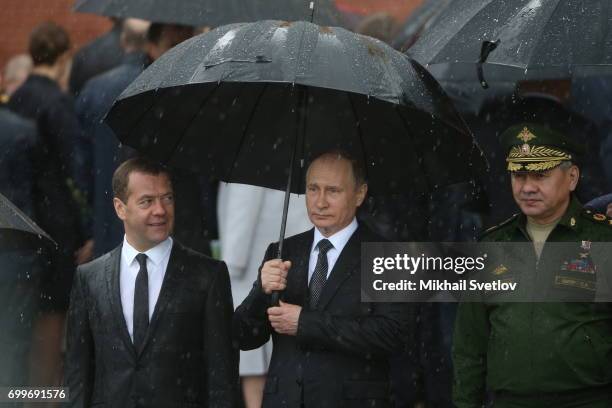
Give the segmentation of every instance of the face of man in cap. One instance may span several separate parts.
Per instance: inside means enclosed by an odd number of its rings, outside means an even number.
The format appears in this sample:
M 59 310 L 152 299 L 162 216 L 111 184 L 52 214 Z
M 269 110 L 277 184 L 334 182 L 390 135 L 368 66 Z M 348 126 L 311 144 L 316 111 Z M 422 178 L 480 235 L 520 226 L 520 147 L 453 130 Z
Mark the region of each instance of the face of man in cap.
M 524 122 L 509 127 L 501 136 L 502 141 L 508 150 L 506 161 L 510 172 L 513 196 L 521 211 L 533 222 L 539 224 L 549 224 L 562 217 L 568 207 L 571 200 L 571 192 L 575 190 L 579 177 L 579 169 L 573 163 L 578 153 L 583 151 L 583 147 L 566 134 L 548 126 L 549 125 Z
M 515 200 L 524 214 L 531 218 L 533 222 L 540 224 L 548 224 L 562 217 L 569 204 L 571 192 L 575 190 L 579 177 L 578 167 L 568 162 L 547 171 L 533 172 L 524 171 L 511 173 L 512 192 Z

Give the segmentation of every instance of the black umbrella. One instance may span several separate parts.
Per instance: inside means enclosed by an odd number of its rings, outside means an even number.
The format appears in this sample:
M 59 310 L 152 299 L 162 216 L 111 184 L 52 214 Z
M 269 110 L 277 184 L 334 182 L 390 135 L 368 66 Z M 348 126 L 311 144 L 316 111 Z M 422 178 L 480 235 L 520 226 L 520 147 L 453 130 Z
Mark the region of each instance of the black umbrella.
M 45 239 L 56 245 L 55 241 L 18 208 L 5 197 L 4 195 L 0 194 L 0 240 L 5 244 L 10 241 L 17 241 L 21 242 L 25 240 L 28 242 L 35 242 L 35 240 Z
M 401 28 L 391 43 L 393 47 L 403 52 L 410 48 L 423 32 L 433 25 L 441 13 L 451 4 L 453 0 L 426 0 L 416 9 L 410 15 L 404 22 Z
M 508 80 L 531 80 L 567 78 L 578 70 L 587 69 L 599 72 L 610 72 L 612 61 L 612 8 L 608 0 L 595 0 L 587 2 L 552 0 L 454 0 L 407 53 L 429 68 L 437 79 L 479 81 L 486 87 L 487 81 Z
M 437 83 L 419 64 L 381 42 L 340 28 L 324 27 L 304 22 L 261 21 L 256 23 L 225 26 L 186 41 L 165 54 L 140 75 L 116 101 L 106 119 L 122 142 L 151 157 L 170 164 L 208 173 L 224 181 L 256 185 L 299 193 L 304 193 L 304 172 L 312 158 L 330 149 L 341 148 L 365 163 L 370 187 L 374 194 L 396 191 L 430 191 L 440 186 L 471 179 L 474 169 L 482 168 L 483 158 L 470 133 Z
M 261 19 L 302 20 L 311 18 L 310 0 L 161 0 L 77 0 L 74 7 L 74 11 L 123 18 L 139 18 L 153 22 L 181 24 L 191 26 L 206 26 L 215 27 L 225 24 L 261 20 Z M 322 25 L 334 25 L 340 22 L 339 13 L 331 0 L 319 0 L 314 3 L 314 21 Z

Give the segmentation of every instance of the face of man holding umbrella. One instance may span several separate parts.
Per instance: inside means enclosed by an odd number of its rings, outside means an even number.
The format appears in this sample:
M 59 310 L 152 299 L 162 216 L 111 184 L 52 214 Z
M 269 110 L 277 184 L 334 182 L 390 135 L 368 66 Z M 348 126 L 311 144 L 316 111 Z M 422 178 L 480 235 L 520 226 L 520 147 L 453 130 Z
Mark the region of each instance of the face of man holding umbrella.
M 367 188 L 362 171 L 357 163 L 344 157 L 339 151 L 321 155 L 310 164 L 306 177 L 306 203 L 309 217 L 311 221 L 324 236 L 328 237 L 348 226 L 355 216 L 357 208 L 362 204 L 367 192 Z

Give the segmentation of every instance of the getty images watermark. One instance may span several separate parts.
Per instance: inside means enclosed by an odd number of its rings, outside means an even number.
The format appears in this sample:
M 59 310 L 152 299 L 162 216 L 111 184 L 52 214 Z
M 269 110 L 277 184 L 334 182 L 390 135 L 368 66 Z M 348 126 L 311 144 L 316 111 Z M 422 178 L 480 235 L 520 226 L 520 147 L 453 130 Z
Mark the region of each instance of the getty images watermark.
M 427 242 L 395 243 L 362 243 L 362 301 L 377 302 L 473 301 L 478 302 L 548 302 L 552 301 L 583 302 L 612 302 L 612 257 L 611 244 L 584 241 L 576 243 L 547 243 L 541 253 L 537 253 L 532 243 L 437 243 Z

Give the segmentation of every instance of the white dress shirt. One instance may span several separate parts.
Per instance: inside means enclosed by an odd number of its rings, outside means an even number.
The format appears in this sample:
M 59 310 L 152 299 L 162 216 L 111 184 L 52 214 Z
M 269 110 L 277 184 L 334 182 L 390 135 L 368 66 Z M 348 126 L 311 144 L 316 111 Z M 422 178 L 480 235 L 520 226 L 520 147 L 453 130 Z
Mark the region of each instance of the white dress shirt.
M 122 308 L 129 334 L 133 342 L 133 315 L 135 283 L 140 267 L 136 257 L 140 252 L 130 245 L 125 235 L 121 252 L 120 271 L 120 292 Z M 148 288 L 149 312 L 149 320 L 151 319 L 162 285 L 168 264 L 173 243 L 170 237 L 152 248 L 144 252 L 147 256 Z
M 352 235 L 357 230 L 358 224 L 356 218 L 353 218 L 352 222 L 346 227 L 329 237 L 324 237 L 316 227 L 314 230 L 314 237 L 309 259 L 308 278 L 309 285 L 315 269 L 318 257 L 319 249 L 316 247 L 320 240 L 324 239 L 328 239 L 334 247 L 329 249 L 327 253 L 328 264 L 327 279 L 332 270 L 340 254 Z

